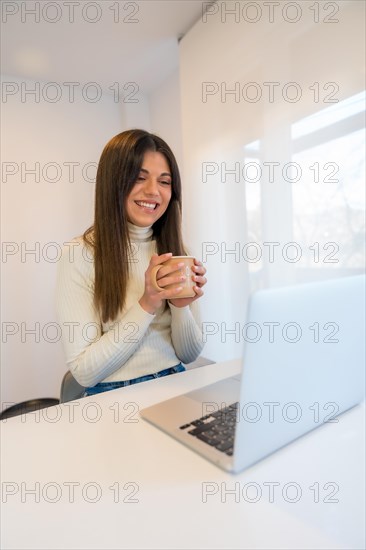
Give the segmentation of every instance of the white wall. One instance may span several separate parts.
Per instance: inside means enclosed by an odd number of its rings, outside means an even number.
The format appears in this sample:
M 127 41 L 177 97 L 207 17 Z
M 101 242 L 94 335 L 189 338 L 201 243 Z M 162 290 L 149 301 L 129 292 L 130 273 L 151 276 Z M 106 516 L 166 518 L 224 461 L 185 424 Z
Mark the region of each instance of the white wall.
M 180 168 L 182 167 L 182 151 L 181 102 L 180 91 L 179 70 L 176 70 L 150 95 L 149 100 L 150 109 L 151 131 L 161 136 L 169 145 L 174 153 Z
M 105 143 L 114 135 L 132 126 L 150 127 L 147 101 L 140 95 L 139 104 L 116 104 L 112 96 L 104 93 L 98 102 L 92 104 L 76 91 L 74 103 L 70 102 L 67 90 L 63 87 L 60 101 L 53 103 L 47 100 L 52 94 L 42 94 L 43 84 L 2 74 L 2 82 L 12 83 L 13 94 L 3 99 L 2 110 L 2 187 L 2 214 L 1 219 L 2 253 L 1 275 L 2 283 L 1 308 L 2 330 L 1 395 L 3 409 L 10 403 L 41 397 L 58 397 L 61 380 L 66 370 L 62 347 L 59 339 L 61 327 L 57 327 L 54 306 L 54 292 L 57 260 L 62 244 L 80 234 L 91 225 L 93 219 L 94 183 L 95 167 Z M 21 90 L 35 89 L 40 84 L 39 96 L 26 95 L 22 97 Z M 74 169 L 74 177 L 69 176 L 71 169 L 64 163 L 78 163 Z M 39 162 L 39 176 L 28 172 L 36 167 Z
M 219 2 L 210 7 L 206 20 L 198 22 L 180 42 L 180 69 L 184 171 L 185 175 L 185 203 L 190 205 L 185 217 L 185 231 L 189 243 L 202 258 L 208 252 L 207 263 L 209 283 L 202 303 L 204 323 L 216 335 L 208 336 L 204 354 L 215 359 L 228 359 L 242 354 L 243 337 L 225 334 L 225 329 L 233 329 L 244 322 L 246 303 L 250 290 L 258 286 L 256 277 L 261 276 L 260 286 L 276 286 L 299 281 L 297 266 L 280 259 L 272 263 L 263 259 L 260 271 L 242 256 L 243 246 L 252 239 L 249 235 L 257 221 L 259 229 L 258 244 L 263 248 L 263 241 L 280 242 L 282 246 L 293 240 L 293 214 L 292 191 L 282 177 L 277 177 L 274 183 L 261 179 L 259 190 L 259 206 L 253 219 L 248 200 L 256 188 L 248 186 L 241 175 L 236 182 L 234 175 L 228 175 L 226 182 L 220 167 L 223 161 L 231 170 L 239 161 L 241 170 L 246 155 L 244 147 L 259 139 L 261 162 L 280 162 L 282 167 L 292 156 L 291 125 L 300 119 L 330 105 L 323 102 L 327 95 L 334 90 L 328 83 L 336 83 L 336 98 L 340 101 L 364 89 L 364 3 L 355 1 L 330 3 L 340 9 L 335 15 L 324 4 L 304 2 L 287 4 L 300 6 L 300 17 L 292 8 L 284 12 L 278 7 L 270 23 L 268 8 L 263 7 L 262 12 L 244 11 L 243 3 L 230 3 L 231 9 L 237 8 L 236 15 L 226 13 L 227 3 Z M 210 162 L 219 169 L 204 182 L 203 168 Z M 318 82 L 320 87 L 320 98 L 316 98 L 311 87 Z M 276 83 L 274 98 L 270 97 L 268 82 Z M 331 188 L 329 194 L 329 210 L 334 207 Z M 227 254 L 228 249 L 236 251 L 239 245 L 239 254 Z M 203 97 L 203 88 L 212 93 Z M 295 83 L 296 87 L 284 88 L 289 83 Z M 337 238 L 337 234 L 328 236 L 329 241 Z M 318 268 L 315 277 L 324 276 Z M 323 239 L 320 227 L 317 239 Z M 313 11 L 317 5 L 320 10 L 318 15 Z M 257 89 L 263 95 L 255 97 Z M 259 7 L 262 3 L 248 3 Z M 336 265 L 331 273 L 337 274 Z M 296 90 L 301 92 L 297 99 Z M 328 161 L 338 161 L 332 157 Z

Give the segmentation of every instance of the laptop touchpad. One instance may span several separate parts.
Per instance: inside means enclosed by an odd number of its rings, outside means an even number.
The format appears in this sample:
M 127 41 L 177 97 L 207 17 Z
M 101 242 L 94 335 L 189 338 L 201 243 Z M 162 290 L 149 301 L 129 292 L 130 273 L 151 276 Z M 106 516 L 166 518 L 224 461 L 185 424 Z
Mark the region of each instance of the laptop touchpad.
M 197 390 L 190 392 L 186 395 L 190 398 L 200 402 L 214 403 L 221 407 L 221 405 L 225 406 L 233 403 L 239 401 L 240 393 L 240 381 L 236 378 L 229 378 L 217 382 L 213 384 Z

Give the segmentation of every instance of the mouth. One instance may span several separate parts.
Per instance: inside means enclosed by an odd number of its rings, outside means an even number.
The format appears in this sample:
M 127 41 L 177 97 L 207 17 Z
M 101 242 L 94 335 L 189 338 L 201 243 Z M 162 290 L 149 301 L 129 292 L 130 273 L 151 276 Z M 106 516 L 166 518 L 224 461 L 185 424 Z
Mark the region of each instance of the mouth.
M 140 207 L 144 209 L 153 212 L 159 205 L 160 204 L 154 201 L 135 201 L 135 204 Z

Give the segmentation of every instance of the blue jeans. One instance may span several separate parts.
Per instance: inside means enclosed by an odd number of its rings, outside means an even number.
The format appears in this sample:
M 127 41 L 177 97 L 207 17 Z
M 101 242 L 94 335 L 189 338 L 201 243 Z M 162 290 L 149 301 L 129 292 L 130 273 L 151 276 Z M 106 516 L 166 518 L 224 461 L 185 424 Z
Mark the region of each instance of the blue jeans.
M 150 380 L 161 377 L 185 371 L 187 369 L 180 363 L 175 366 L 158 372 L 153 374 L 143 376 L 133 379 L 124 381 L 108 382 L 103 382 L 99 383 L 92 387 L 87 387 L 84 392 L 83 397 L 85 397 L 127 386 Z

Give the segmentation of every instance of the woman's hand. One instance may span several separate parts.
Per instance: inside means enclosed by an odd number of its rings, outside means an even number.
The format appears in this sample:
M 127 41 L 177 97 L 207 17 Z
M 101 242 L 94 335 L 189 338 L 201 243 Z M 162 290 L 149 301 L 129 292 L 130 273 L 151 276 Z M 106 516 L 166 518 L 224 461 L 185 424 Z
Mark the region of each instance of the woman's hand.
M 148 268 L 145 273 L 145 291 L 139 302 L 142 308 L 149 313 L 154 315 L 162 304 L 164 300 L 168 300 L 183 288 L 181 284 L 185 279 L 177 269 L 180 264 L 176 265 L 164 266 L 160 268 L 157 274 L 157 282 L 159 287 L 163 288 L 169 285 L 175 285 L 168 290 L 157 290 L 154 286 L 152 280 L 152 271 L 155 267 L 164 263 L 172 257 L 172 252 L 160 255 L 154 254 L 151 259 Z M 189 303 L 194 299 L 188 299 Z
M 194 301 L 201 297 L 204 293 L 202 289 L 207 282 L 205 275 L 206 271 L 202 263 L 195 258 L 194 261 L 194 266 L 192 266 L 192 270 L 196 275 L 192 275 L 193 279 L 196 284 L 193 288 L 195 293 L 195 297 L 185 298 L 178 298 L 169 300 L 171 304 L 177 307 L 184 307 L 191 304 Z

